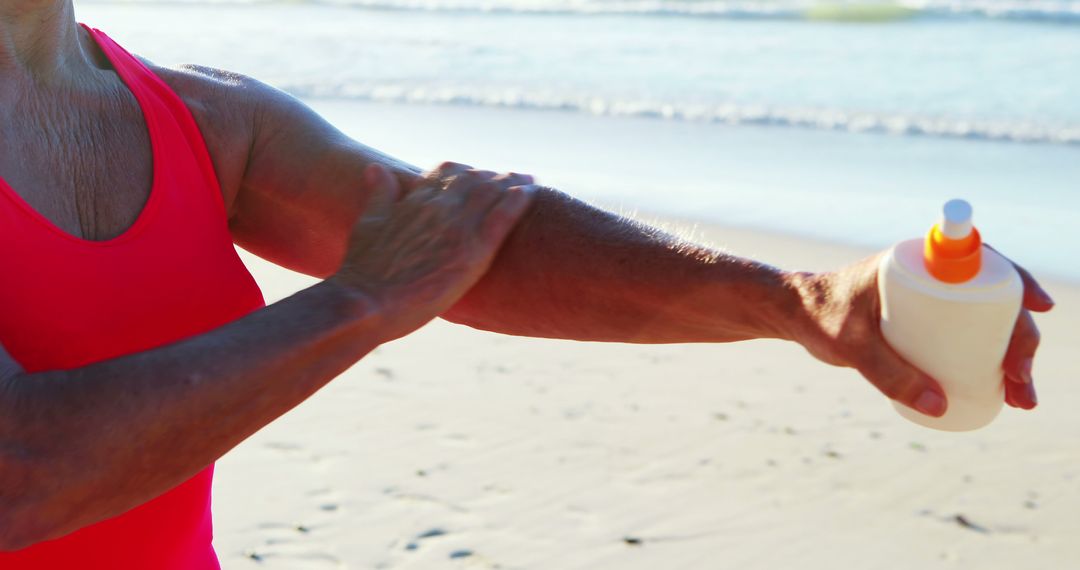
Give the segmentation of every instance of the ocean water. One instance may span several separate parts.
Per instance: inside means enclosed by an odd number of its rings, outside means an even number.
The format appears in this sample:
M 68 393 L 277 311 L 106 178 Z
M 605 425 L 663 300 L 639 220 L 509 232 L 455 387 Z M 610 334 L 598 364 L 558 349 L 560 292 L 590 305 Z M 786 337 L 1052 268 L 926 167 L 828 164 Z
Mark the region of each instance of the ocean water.
M 686 163 L 702 171 L 717 163 L 738 183 L 716 183 L 716 172 L 686 179 L 656 198 L 664 178 L 643 173 L 634 183 L 581 190 L 586 195 L 675 213 L 874 246 L 891 244 L 901 226 L 919 234 L 949 194 L 971 198 L 996 237 L 1029 266 L 1080 279 L 1080 262 L 1063 263 L 1061 258 L 1080 259 L 1080 0 L 926 0 L 882 3 L 781 0 L 381 0 L 136 2 L 76 2 L 78 16 L 142 55 L 162 63 L 193 62 L 244 72 L 313 102 L 390 104 L 396 107 L 499 109 L 507 113 L 555 113 L 563 122 L 578 116 L 583 138 L 609 131 L 612 145 L 634 148 L 636 138 L 666 141 L 665 154 L 688 157 Z M 617 160 L 597 159 L 595 168 L 618 168 Z

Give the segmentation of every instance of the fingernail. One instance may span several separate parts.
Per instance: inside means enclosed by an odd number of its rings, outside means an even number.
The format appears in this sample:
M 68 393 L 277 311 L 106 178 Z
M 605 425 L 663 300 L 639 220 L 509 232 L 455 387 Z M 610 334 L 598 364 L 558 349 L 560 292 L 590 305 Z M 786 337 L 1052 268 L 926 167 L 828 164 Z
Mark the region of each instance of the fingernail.
M 1024 384 L 1032 384 L 1033 380 L 1032 378 L 1033 358 L 1024 358 L 1020 363 L 1019 370 L 1020 378 Z
M 1055 304 L 1054 300 L 1050 296 L 1047 292 L 1040 287 L 1038 291 L 1040 297 L 1043 302 L 1051 306 Z
M 932 390 L 926 390 L 920 395 L 914 403 L 915 409 L 927 415 L 936 417 L 942 415 L 945 410 L 945 400 L 943 396 Z

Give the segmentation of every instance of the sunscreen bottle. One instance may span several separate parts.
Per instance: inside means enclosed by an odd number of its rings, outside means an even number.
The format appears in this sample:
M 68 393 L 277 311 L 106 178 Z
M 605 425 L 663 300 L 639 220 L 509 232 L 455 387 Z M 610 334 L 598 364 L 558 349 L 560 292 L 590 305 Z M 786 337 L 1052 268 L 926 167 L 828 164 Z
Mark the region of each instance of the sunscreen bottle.
M 878 284 L 881 303 L 881 329 L 886 340 L 903 358 L 939 382 L 947 397 L 947 412 L 940 418 L 925 415 L 894 400 L 893 405 L 902 416 L 921 425 L 945 431 L 969 431 L 985 426 L 997 416 L 1004 403 L 1004 376 L 1002 364 L 1022 303 L 1023 287 L 1019 274 L 1009 261 L 982 244 L 980 235 L 972 222 L 972 207 L 964 200 L 953 200 L 945 204 L 942 220 L 932 227 L 925 239 L 914 239 L 898 243 L 883 257 L 878 270 Z

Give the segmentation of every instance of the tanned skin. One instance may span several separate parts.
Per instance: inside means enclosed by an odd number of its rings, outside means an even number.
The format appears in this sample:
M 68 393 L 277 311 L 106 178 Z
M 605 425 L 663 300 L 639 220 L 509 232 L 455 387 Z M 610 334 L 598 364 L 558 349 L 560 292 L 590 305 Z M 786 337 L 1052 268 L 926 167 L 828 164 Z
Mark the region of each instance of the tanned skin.
M 291 409 L 383 342 L 404 336 L 437 317 L 504 334 L 638 343 L 723 342 L 766 337 L 796 341 L 821 361 L 857 369 L 885 395 L 936 416 L 947 406 L 938 383 L 904 362 L 880 337 L 875 256 L 833 273 L 788 272 L 696 245 L 583 203 L 520 174 L 496 174 L 448 162 L 427 173 L 350 139 L 293 97 L 250 78 L 197 65 L 168 68 L 145 62 L 183 98 L 202 130 L 218 176 L 235 243 L 279 265 L 323 279 L 320 283 L 213 331 L 173 344 L 71 370 L 28 373 L 0 346 L 0 550 L 16 550 L 127 511 L 187 479 L 265 425 Z M 0 175 L 33 207 L 61 229 L 84 239 L 105 240 L 122 233 L 133 223 L 148 198 L 152 168 L 149 142 L 140 109 L 93 41 L 75 21 L 70 0 L 6 0 L 0 7 Z M 1054 302 L 1024 270 L 1025 304 L 1005 360 L 1007 403 L 1028 410 L 1036 405 L 1030 367 L 1040 338 L 1029 311 L 1049 311 Z

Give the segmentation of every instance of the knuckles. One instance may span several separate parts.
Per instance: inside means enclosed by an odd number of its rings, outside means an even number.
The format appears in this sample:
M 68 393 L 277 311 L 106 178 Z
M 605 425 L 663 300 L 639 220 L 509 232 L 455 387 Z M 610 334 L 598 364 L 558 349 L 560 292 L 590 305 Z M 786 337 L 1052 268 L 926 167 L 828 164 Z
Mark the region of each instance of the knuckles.
M 439 173 L 454 172 L 462 170 L 468 170 L 473 167 L 466 165 L 450 161 L 444 161 L 437 166 L 434 172 Z
M 1028 312 L 1024 311 L 1017 323 L 1014 333 L 1011 345 L 1012 349 L 1027 353 L 1034 353 L 1041 341 L 1042 333 L 1034 323 L 1034 320 Z

